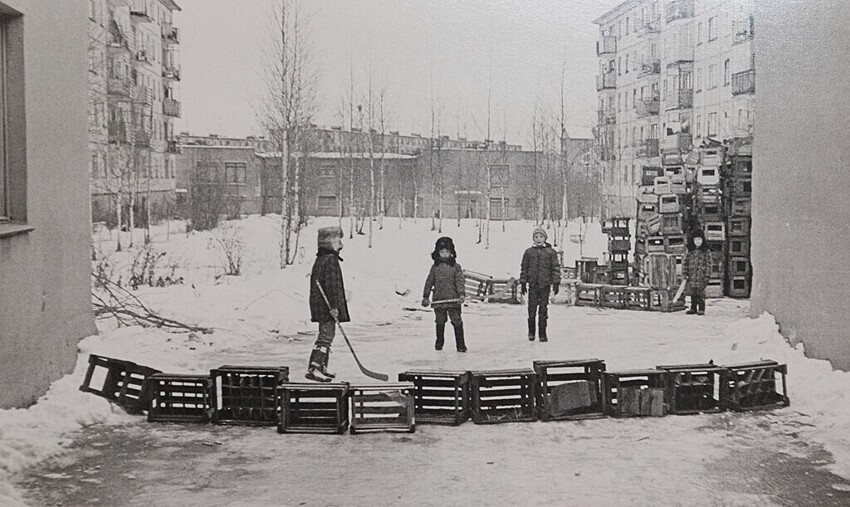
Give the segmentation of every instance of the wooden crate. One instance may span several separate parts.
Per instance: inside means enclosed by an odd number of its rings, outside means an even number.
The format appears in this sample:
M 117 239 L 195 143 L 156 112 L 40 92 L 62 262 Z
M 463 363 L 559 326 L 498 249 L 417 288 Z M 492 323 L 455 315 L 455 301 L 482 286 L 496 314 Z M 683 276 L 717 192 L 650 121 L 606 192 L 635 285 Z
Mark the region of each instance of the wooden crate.
M 667 411 L 671 414 L 692 414 L 710 412 L 717 412 L 725 410 L 728 394 L 726 376 L 728 372 L 725 368 L 711 364 L 688 364 L 684 365 L 660 365 L 655 368 L 670 372 L 668 386 L 667 399 L 669 403 Z
M 435 424 L 460 425 L 470 417 L 470 376 L 468 371 L 407 371 L 398 375 L 399 381 L 413 382 L 414 411 L 416 422 L 420 424 Z
M 729 239 L 729 254 L 736 256 L 743 256 L 748 257 L 750 253 L 750 237 L 733 237 Z
M 147 419 L 151 422 L 207 422 L 211 420 L 213 412 L 212 400 L 213 384 L 212 378 L 208 375 L 174 374 L 156 373 L 145 379 L 144 390 L 149 401 Z
M 621 285 L 603 285 L 600 290 L 600 306 L 608 308 L 621 309 L 626 309 L 625 287 Z
M 655 178 L 664 175 L 664 171 L 662 167 L 652 166 L 643 166 L 641 169 L 641 185 L 646 186 L 654 186 Z
M 628 263 L 623 267 L 611 267 L 608 272 L 607 284 L 610 285 L 625 286 L 629 284 L 629 280 Z
M 700 218 L 702 223 L 723 222 L 723 208 L 721 202 L 717 200 L 712 200 L 705 202 L 697 202 L 695 207 L 697 216 Z
M 671 234 L 682 234 L 683 230 L 683 225 L 681 213 L 675 212 L 677 213 L 667 213 L 661 215 L 661 226 L 660 230 L 663 235 Z
M 610 236 L 608 243 L 608 252 L 628 252 L 631 248 L 631 243 L 630 236 Z
M 737 277 L 730 277 L 727 293 L 728 296 L 734 298 L 749 298 L 751 291 L 751 281 L 750 277 L 742 276 Z
M 731 197 L 736 198 L 747 198 L 752 196 L 752 180 L 749 178 L 743 178 L 739 177 L 733 179 L 730 184 L 730 189 Z
M 519 304 L 518 289 L 519 282 L 514 278 L 502 279 L 498 279 L 488 275 L 471 271 L 464 270 L 465 284 L 465 296 L 471 299 L 477 299 L 489 302 L 498 302 Z
M 342 434 L 349 428 L 349 405 L 350 391 L 348 383 L 284 383 L 279 386 L 278 402 L 279 404 L 277 433 L 309 433 Z
M 669 373 L 663 370 L 628 370 L 630 371 L 608 372 L 603 373 L 603 401 L 605 413 L 614 417 L 662 416 L 666 414 L 666 408 L 668 404 L 666 397 L 668 386 Z
M 514 422 L 530 422 L 536 419 L 535 403 L 536 395 L 536 376 L 532 370 L 528 369 L 471 371 L 471 389 L 470 393 L 473 423 L 484 424 Z
M 539 417 L 543 421 L 592 418 L 604 416 L 602 401 L 602 374 L 605 370 L 604 360 L 592 359 L 558 361 L 546 360 L 533 361 L 533 368 L 537 378 L 537 404 Z
M 751 266 L 749 257 L 739 256 L 730 256 L 728 259 L 728 273 L 730 277 L 748 277 L 751 271 Z
M 723 365 L 729 372 L 727 377 L 729 394 L 728 401 L 728 408 L 738 411 L 758 410 L 785 407 L 790 404 L 786 384 L 787 366 L 771 360 L 763 360 L 757 362 L 728 365 Z
M 625 287 L 626 307 L 627 309 L 636 310 L 649 310 L 650 306 L 650 288 L 646 287 Z
M 675 289 L 650 289 L 650 311 L 671 312 L 680 311 L 685 309 L 685 296 L 681 297 L 676 303 L 672 301 L 676 291 Z
M 225 365 L 210 371 L 213 382 L 213 423 L 221 424 L 274 425 L 279 419 L 278 414 L 279 404 L 277 398 L 277 389 L 280 384 L 288 381 L 289 367 L 266 367 Z
M 353 434 L 361 432 L 407 432 L 411 433 L 415 431 L 413 383 L 405 382 L 368 385 L 350 385 L 350 403 L 351 407 L 350 424 L 350 432 Z
M 161 371 L 129 361 L 102 356 L 90 354 L 88 368 L 83 383 L 79 389 L 84 392 L 95 394 L 117 404 L 130 413 L 140 413 L 147 408 L 149 401 L 142 393 L 144 381 L 150 376 Z
M 726 230 L 725 223 L 721 222 L 705 222 L 705 239 L 708 241 L 724 241 L 726 238 Z
M 687 248 L 686 243 L 685 236 L 681 234 L 676 235 L 668 235 L 664 237 L 664 252 L 670 254 L 684 254 Z
M 729 236 L 749 236 L 750 232 L 750 218 L 746 217 L 729 217 L 727 224 L 727 231 Z
M 669 194 L 667 195 L 661 195 L 659 199 L 659 211 L 661 214 L 674 213 L 678 213 L 680 209 L 680 202 L 679 195 L 675 194 Z
M 646 243 L 646 253 L 665 253 L 665 241 L 664 237 L 660 236 L 648 237 Z
M 729 210 L 728 212 L 730 216 L 739 217 L 747 217 L 751 216 L 751 206 L 752 202 L 750 197 L 734 197 L 729 200 Z
M 709 166 L 711 167 L 702 166 L 697 169 L 696 178 L 699 183 L 704 186 L 715 186 L 720 184 L 720 173 L 719 166 Z
M 576 285 L 576 291 L 575 306 L 601 306 L 601 292 L 602 284 L 592 284 L 580 283 Z
M 671 194 L 670 183 L 670 178 L 666 176 L 659 176 L 654 179 L 654 187 L 653 192 L 657 195 Z
M 684 179 L 679 180 L 672 180 L 670 183 L 670 187 L 671 193 L 681 196 L 687 195 L 688 189 L 687 184 Z
M 710 279 L 706 285 L 705 290 L 705 298 L 709 299 L 720 298 L 724 297 L 723 283 L 723 279 Z

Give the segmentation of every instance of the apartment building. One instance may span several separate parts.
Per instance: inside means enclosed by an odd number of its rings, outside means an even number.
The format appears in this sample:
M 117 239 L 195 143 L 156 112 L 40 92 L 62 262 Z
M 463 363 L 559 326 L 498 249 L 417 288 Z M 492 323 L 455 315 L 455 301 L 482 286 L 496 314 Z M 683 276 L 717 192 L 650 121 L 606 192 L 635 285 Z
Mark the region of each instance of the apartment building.
M 721 142 L 753 136 L 754 86 L 753 21 L 751 0 L 628 0 L 595 20 L 601 32 L 597 47 L 600 71 L 597 77 L 598 119 L 595 137 L 601 172 L 603 203 L 607 214 L 634 216 L 634 202 L 641 168 L 679 162 L 694 147 L 710 139 Z
M 90 134 L 92 215 L 94 220 L 114 223 L 120 220 L 125 224 L 132 204 L 136 224 L 142 223 L 149 214 L 155 219 L 170 210 L 175 200 L 175 159 L 178 149 L 173 123 L 181 114 L 179 95 L 180 72 L 179 55 L 180 31 L 174 25 L 174 12 L 181 9 L 173 0 L 89 0 L 89 70 L 90 92 L 89 125 Z

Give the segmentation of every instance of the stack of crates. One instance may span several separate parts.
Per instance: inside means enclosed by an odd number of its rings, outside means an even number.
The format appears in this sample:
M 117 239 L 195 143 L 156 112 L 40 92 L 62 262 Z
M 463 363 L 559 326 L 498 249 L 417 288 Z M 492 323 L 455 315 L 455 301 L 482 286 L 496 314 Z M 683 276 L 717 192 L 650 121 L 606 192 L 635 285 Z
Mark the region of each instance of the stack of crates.
M 725 192 L 722 175 L 725 162 L 725 146 L 709 146 L 696 149 L 694 159 L 698 159 L 697 165 L 693 168 L 694 178 L 692 193 L 694 197 L 690 223 L 698 224 L 702 227 L 709 250 L 710 271 L 708 284 L 706 288 L 706 297 L 713 298 L 724 296 L 724 284 L 727 274 L 727 246 L 728 230 L 725 217 Z
M 726 242 L 727 257 L 726 262 L 726 295 L 731 297 L 746 298 L 750 295 L 752 279 L 752 271 L 750 257 L 751 201 L 752 191 L 752 156 L 751 145 L 733 144 L 728 151 L 723 172 L 723 183 L 724 193 L 727 197 L 725 206 L 726 218 L 725 224 L 727 237 Z
M 603 223 L 603 232 L 608 234 L 608 244 L 609 260 L 607 272 L 607 279 L 604 283 L 612 285 L 629 285 L 629 262 L 628 257 L 631 246 L 630 219 L 623 217 L 615 217 L 610 220 Z

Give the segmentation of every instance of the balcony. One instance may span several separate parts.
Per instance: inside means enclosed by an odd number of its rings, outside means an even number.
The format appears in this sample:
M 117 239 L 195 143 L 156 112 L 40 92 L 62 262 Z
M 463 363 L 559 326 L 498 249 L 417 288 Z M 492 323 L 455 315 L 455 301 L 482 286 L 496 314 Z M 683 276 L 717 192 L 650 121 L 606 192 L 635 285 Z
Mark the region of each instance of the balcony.
M 645 139 L 639 143 L 638 148 L 637 146 L 636 156 L 640 158 L 646 158 L 655 157 L 659 156 L 659 139 Z
M 166 153 L 178 154 L 180 153 L 179 144 L 176 142 L 178 141 L 170 140 L 168 141 L 167 142 L 166 149 Z
M 612 124 L 616 123 L 616 114 L 615 110 L 611 109 L 606 110 L 598 110 L 598 124 L 601 125 Z
M 178 118 L 181 116 L 181 103 L 175 99 L 165 98 L 163 102 L 163 114 L 173 117 Z
M 733 22 L 733 44 L 737 44 L 752 40 L 753 39 L 754 29 L 753 16 L 751 15 L 744 19 Z
M 173 44 L 179 44 L 179 28 L 174 27 L 172 23 L 166 23 L 161 24 L 161 33 L 163 41 Z
M 612 54 L 616 53 L 617 49 L 617 41 L 615 36 L 611 36 L 603 35 L 600 41 L 597 41 L 597 55 Z
M 746 71 L 732 74 L 732 95 L 752 94 L 755 93 L 755 69 L 750 69 Z
M 124 97 L 128 98 L 132 96 L 132 83 L 129 79 L 123 78 L 114 78 L 110 77 L 107 82 L 107 91 L 109 95 Z
M 108 143 L 127 143 L 127 137 L 126 124 L 122 121 L 108 121 Z
M 135 54 L 135 59 L 140 62 L 146 64 L 151 64 L 152 60 L 152 54 L 150 50 L 146 49 L 138 49 Z
M 641 68 L 639 72 L 639 77 L 643 77 L 649 75 L 660 74 L 661 64 L 660 59 L 651 59 L 646 61 L 641 64 Z
M 154 21 L 152 9 L 147 0 L 133 0 L 130 9 L 130 15 L 134 21 L 148 23 Z
M 162 71 L 162 76 L 167 79 L 179 81 L 180 79 L 180 67 L 176 65 L 167 63 L 163 64 Z
M 671 0 L 666 7 L 666 21 L 669 23 L 681 19 L 694 18 L 694 0 Z
M 686 152 L 690 150 L 692 139 L 692 134 L 688 132 L 686 133 L 679 133 L 666 136 L 664 144 L 666 147 L 679 150 L 681 152 Z
M 675 90 L 667 95 L 666 110 L 684 109 L 692 108 L 693 102 L 693 90 L 689 89 L 681 89 L 679 90 Z
M 648 19 L 638 26 L 637 31 L 638 35 L 641 36 L 660 33 L 660 18 L 653 19 Z
M 658 97 L 648 99 L 644 99 L 637 102 L 636 112 L 636 116 L 640 118 L 657 115 L 659 114 L 660 106 L 660 101 Z
M 612 71 L 608 71 L 601 75 L 597 76 L 597 92 L 605 89 L 616 89 L 616 74 Z

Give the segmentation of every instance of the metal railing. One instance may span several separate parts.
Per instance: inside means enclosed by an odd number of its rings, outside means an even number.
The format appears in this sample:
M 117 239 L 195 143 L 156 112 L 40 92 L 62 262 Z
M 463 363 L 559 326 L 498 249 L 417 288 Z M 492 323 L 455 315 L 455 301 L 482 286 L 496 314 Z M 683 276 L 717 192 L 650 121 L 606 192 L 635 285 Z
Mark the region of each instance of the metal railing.
M 181 103 L 175 99 L 165 98 L 163 102 L 163 113 L 166 115 L 178 118 L 181 116 Z
M 597 76 L 597 90 L 610 89 L 616 88 L 616 75 L 613 71 L 609 71 L 605 73 Z
M 113 95 L 126 97 L 130 97 L 132 94 L 132 83 L 130 79 L 124 78 L 109 78 L 107 82 L 107 91 L 109 95 Z
M 644 99 L 637 102 L 636 111 L 636 116 L 640 118 L 653 115 L 658 115 L 660 107 L 660 101 L 658 97 L 648 99 Z
M 688 109 L 692 107 L 693 103 L 693 90 L 689 89 L 682 89 L 678 90 L 675 90 L 667 95 L 666 110 L 681 109 Z
M 651 59 L 646 61 L 641 64 L 641 68 L 639 72 L 639 77 L 654 74 L 660 74 L 661 64 L 660 59 Z
M 615 36 L 603 35 L 599 41 L 597 41 L 597 55 L 610 54 L 616 53 L 617 49 L 617 41 Z
M 162 76 L 167 79 L 180 80 L 181 70 L 178 65 L 171 64 L 165 63 L 167 64 L 163 64 L 162 71 Z
M 749 69 L 749 70 L 733 74 L 732 77 L 732 94 L 735 95 L 755 93 L 755 69 Z
M 173 26 L 173 24 L 166 22 L 161 25 L 161 32 L 163 40 L 175 44 L 179 44 L 179 29 Z

